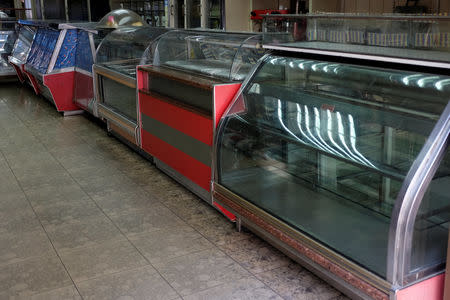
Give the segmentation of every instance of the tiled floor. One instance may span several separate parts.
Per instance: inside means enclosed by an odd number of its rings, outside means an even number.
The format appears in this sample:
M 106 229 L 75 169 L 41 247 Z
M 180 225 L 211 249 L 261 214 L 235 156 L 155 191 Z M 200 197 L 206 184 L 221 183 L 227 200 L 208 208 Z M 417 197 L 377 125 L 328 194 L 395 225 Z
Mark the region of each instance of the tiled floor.
M 237 233 L 234 226 L 212 208 L 159 171 L 147 161 L 113 138 L 108 136 L 102 127 L 83 116 L 62 117 L 48 102 L 32 94 L 31 89 L 14 84 L 2 84 L 0 88 L 0 299 L 327 299 L 346 299 L 343 295 L 249 232 Z

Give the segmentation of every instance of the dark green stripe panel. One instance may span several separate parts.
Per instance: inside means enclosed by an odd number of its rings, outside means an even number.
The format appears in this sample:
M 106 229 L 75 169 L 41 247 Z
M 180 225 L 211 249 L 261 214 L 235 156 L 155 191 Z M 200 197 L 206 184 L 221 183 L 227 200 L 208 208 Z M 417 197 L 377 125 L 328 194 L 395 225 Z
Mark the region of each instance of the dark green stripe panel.
M 210 146 L 175 129 L 167 125 L 144 114 L 141 114 L 142 120 L 143 129 L 148 132 L 167 143 L 190 156 L 204 164 L 211 167 L 211 148 Z

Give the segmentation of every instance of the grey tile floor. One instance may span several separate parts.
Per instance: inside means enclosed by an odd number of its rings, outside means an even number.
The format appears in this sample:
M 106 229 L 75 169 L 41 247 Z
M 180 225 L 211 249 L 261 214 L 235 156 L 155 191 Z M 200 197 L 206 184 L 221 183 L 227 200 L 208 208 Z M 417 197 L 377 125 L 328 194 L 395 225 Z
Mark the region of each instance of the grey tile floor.
M 328 299 L 347 299 L 343 295 L 260 239 L 248 232 L 237 233 L 233 225 L 211 207 L 159 171 L 151 164 L 115 139 L 108 136 L 102 127 L 82 115 L 63 118 L 47 101 L 32 94 L 31 89 L 15 84 L 0 84 L 0 299 Z

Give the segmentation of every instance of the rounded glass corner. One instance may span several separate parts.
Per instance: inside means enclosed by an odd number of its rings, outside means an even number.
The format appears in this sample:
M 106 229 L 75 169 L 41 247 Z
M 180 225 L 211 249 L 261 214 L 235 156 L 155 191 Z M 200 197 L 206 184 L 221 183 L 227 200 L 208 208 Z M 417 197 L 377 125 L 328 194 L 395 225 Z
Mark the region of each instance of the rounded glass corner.
M 135 67 L 143 63 L 143 59 L 146 55 L 146 50 L 152 45 L 153 41 L 170 30 L 170 29 L 158 27 L 142 27 L 126 26 L 114 30 L 105 37 L 100 44 L 96 52 L 95 63 L 103 65 L 103 66 L 132 77 L 135 77 Z
M 136 13 L 130 10 L 126 9 L 118 9 L 110 12 L 103 17 L 97 24 L 97 28 L 119 28 L 125 26 L 133 26 L 138 27 L 149 26 L 143 22 L 140 16 Z
M 384 280 L 390 281 L 389 250 L 391 223 L 397 216 L 393 213 L 401 187 L 414 161 L 433 138 L 432 133 L 441 115 L 446 113 L 450 91 L 447 87 L 449 77 L 398 69 L 383 69 L 368 66 L 269 54 L 263 58 L 251 78 L 245 83 L 221 121 L 215 141 L 217 155 L 214 181 L 291 226 Z M 428 101 L 423 102 L 423 95 L 427 95 Z
M 198 75 L 210 77 L 215 79 L 231 81 L 238 80 L 242 81 L 251 68 L 250 66 L 258 61 L 264 52 L 262 48 L 262 35 L 253 33 L 224 33 L 223 31 L 211 30 L 188 30 L 184 31 L 173 31 L 164 35 L 158 40 L 156 44 L 146 51 L 146 61 L 151 62 L 155 65 L 176 69 L 186 72 L 195 73 Z

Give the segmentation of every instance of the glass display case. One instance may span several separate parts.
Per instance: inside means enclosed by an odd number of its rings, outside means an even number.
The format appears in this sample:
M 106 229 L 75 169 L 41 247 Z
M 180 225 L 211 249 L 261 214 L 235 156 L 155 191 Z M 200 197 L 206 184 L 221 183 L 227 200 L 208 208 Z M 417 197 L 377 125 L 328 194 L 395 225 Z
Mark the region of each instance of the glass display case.
M 143 56 L 146 50 L 153 41 L 163 34 L 169 31 L 170 29 L 158 27 L 125 27 L 116 30 L 107 35 L 98 48 L 96 55 L 96 61 L 94 66 L 96 93 L 96 102 L 90 110 L 96 115 L 107 120 L 108 130 L 118 134 L 133 144 L 137 145 L 139 138 L 137 127 L 138 112 L 137 103 L 136 80 L 136 68 L 141 62 Z
M 274 32 L 283 32 L 288 33 L 292 36 L 293 42 L 285 45 L 286 47 L 339 51 L 361 54 L 369 54 L 412 59 L 444 61 L 450 61 L 450 16 L 430 16 L 422 15 L 418 16 L 392 15 L 314 14 L 309 15 L 268 15 L 264 16 L 263 31 L 267 33 Z M 392 48 L 403 49 L 400 51 L 391 51 Z
M 27 60 L 29 52 L 30 51 L 34 36 L 36 32 L 36 28 L 24 25 L 21 25 L 19 20 L 19 33 L 10 56 L 8 58 L 9 63 L 12 65 L 21 83 L 23 83 L 26 79 L 26 75 L 24 74 L 23 67 Z
M 142 21 L 141 17 L 136 13 L 130 10 L 126 9 L 116 9 L 105 15 L 98 23 L 96 27 L 100 29 L 105 28 L 109 29 L 110 28 L 118 28 L 128 26 L 140 27 L 146 25 Z
M 428 293 L 430 299 L 441 298 L 449 228 L 450 185 L 450 159 L 448 147 L 450 127 L 450 96 L 449 55 L 440 45 L 428 50 L 421 47 L 399 52 L 394 45 L 384 47 L 382 56 L 375 55 L 381 49 L 369 50 L 362 57 L 359 43 L 325 42 L 318 44 L 304 30 L 303 41 L 264 48 L 273 50 L 260 63 L 248 79 L 221 121 L 215 141 L 214 200 L 236 214 L 240 222 L 257 232 L 353 297 L 384 299 L 411 299 L 413 293 Z M 365 23 L 358 18 L 348 23 L 343 35 L 348 37 L 349 29 Z M 419 17 L 414 23 L 416 29 L 431 26 L 428 20 L 423 25 Z M 306 18 L 306 30 L 316 23 Z M 443 29 L 440 17 L 432 24 Z M 390 28 L 397 33 L 395 21 Z M 395 58 L 403 53 L 408 57 Z M 315 30 L 322 30 L 322 23 Z M 325 32 L 330 33 L 327 24 Z
M 210 191 L 211 171 L 211 150 L 213 133 L 223 111 L 239 88 L 241 82 L 264 53 L 261 42 L 263 35 L 251 33 L 234 33 L 215 31 L 188 30 L 184 31 L 170 31 L 159 38 L 146 53 L 144 64 L 152 63 L 138 68 L 139 103 L 141 127 L 141 145 L 143 150 L 152 156 L 157 166 L 175 178 L 202 198 L 211 203 Z
M 8 58 L 13 48 L 15 41 L 17 37 L 16 28 L 16 20 L 5 17 L 0 17 L 0 81 L 15 79 L 15 73 L 14 69 L 8 62 Z

